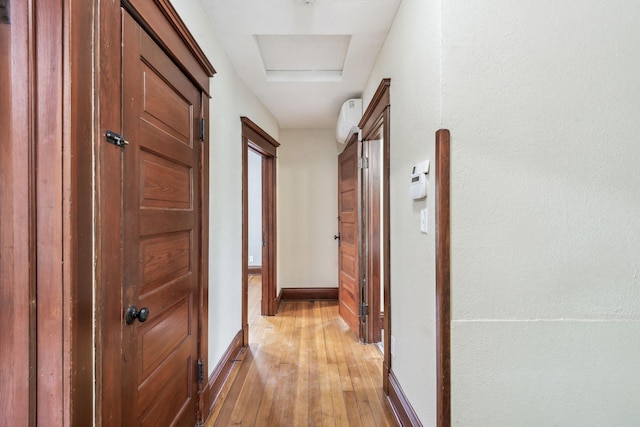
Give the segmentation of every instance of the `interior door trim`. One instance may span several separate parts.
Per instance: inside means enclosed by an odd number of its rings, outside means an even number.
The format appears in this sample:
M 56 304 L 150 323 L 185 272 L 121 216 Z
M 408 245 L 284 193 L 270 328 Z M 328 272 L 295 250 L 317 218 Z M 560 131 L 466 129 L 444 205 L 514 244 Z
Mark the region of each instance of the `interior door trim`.
M 280 144 L 256 124 L 247 117 L 241 117 L 242 135 L 242 263 L 242 324 L 244 345 L 248 345 L 249 341 L 248 312 L 248 150 L 252 149 L 263 157 L 262 180 L 262 209 L 264 242 L 266 246 L 266 258 L 263 251 L 262 276 L 262 302 L 261 313 L 270 316 L 275 315 L 278 309 L 278 302 L 276 294 L 276 257 L 277 253 L 276 224 L 276 151 Z
M 435 220 L 436 224 L 436 343 L 437 365 L 437 427 L 449 427 L 451 423 L 451 411 L 450 392 L 451 386 L 450 355 L 451 351 L 450 344 L 451 305 L 450 300 L 450 132 L 446 129 L 441 129 L 436 132 L 435 196 L 436 212 Z
M 152 38 L 160 46 L 172 57 L 181 70 L 202 90 L 209 96 L 209 80 L 216 72 L 204 53 L 195 40 L 184 23 L 168 0 L 121 0 L 123 6 Z
M 383 389 L 385 394 L 389 395 L 389 376 L 392 362 L 390 353 L 391 345 L 391 310 L 390 239 L 390 178 L 390 147 L 391 143 L 390 120 L 390 93 L 391 79 L 385 77 L 380 83 L 361 119 L 359 126 L 362 130 L 363 141 L 372 136 L 382 124 L 383 128 L 384 148 L 381 162 L 380 179 L 382 179 L 382 216 L 383 230 L 382 234 L 383 248 L 383 259 L 379 261 L 384 265 L 384 290 L 384 314 L 382 327 L 384 331 L 383 380 Z M 369 298 L 375 292 L 379 292 L 379 289 L 373 289 L 375 283 L 369 283 Z M 370 321 L 367 330 L 370 335 L 372 326 Z M 379 314 L 373 313 L 373 315 L 379 316 Z

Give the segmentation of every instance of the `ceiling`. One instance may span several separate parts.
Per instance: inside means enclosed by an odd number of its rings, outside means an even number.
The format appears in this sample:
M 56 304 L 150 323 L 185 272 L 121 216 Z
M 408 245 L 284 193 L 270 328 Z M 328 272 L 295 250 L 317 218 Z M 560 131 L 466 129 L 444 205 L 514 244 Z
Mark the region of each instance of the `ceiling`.
M 361 97 L 362 91 L 398 8 L 401 0 L 201 0 L 213 21 L 213 29 L 227 53 L 238 75 L 275 116 L 281 128 L 334 128 L 342 103 L 348 99 Z

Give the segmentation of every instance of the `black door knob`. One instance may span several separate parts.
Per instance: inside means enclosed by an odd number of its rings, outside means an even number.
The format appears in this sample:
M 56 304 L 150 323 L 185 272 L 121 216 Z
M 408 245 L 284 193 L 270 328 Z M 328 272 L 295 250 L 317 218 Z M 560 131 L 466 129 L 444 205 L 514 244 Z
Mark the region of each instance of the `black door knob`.
M 144 307 L 140 309 L 138 313 L 138 320 L 141 322 L 145 322 L 148 318 L 150 313 L 148 309 L 149 308 Z
M 336 234 L 338 235 L 334 235 L 334 240 L 339 240 L 341 238 L 340 234 Z
M 125 313 L 125 318 L 126 324 L 130 325 L 134 322 L 136 318 L 141 322 L 145 322 L 149 317 L 150 313 L 147 307 L 142 308 L 138 311 L 137 306 L 130 306 Z

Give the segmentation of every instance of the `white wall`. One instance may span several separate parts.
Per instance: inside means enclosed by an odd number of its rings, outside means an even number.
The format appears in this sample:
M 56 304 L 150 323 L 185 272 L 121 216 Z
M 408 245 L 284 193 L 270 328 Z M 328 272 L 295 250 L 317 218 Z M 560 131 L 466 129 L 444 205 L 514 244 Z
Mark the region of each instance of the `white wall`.
M 338 287 L 338 242 L 332 237 L 338 232 L 337 215 L 337 160 L 338 152 L 334 129 L 307 130 L 284 129 L 280 133 L 280 146 L 278 150 L 277 178 L 278 242 L 278 289 L 296 287 Z
M 248 183 L 248 252 L 249 257 L 248 266 L 262 266 L 262 156 L 251 150 L 248 150 L 248 163 L 247 167 Z
M 199 2 L 191 0 L 172 0 L 173 5 L 217 71 L 211 82 L 212 98 L 210 104 L 210 219 L 209 302 L 209 373 L 213 370 L 235 335 L 241 328 L 242 241 L 242 169 L 241 116 L 247 116 L 273 137 L 278 140 L 279 128 L 276 119 L 259 101 L 236 76 L 235 71 L 220 44 L 211 31 L 213 25 Z
M 433 161 L 435 151 L 434 138 L 440 122 L 439 56 L 440 52 L 440 1 L 424 0 L 403 0 L 392 27 L 363 93 L 364 105 L 368 105 L 382 78 L 391 77 L 390 205 L 391 237 L 391 333 L 395 343 L 395 351 L 392 355 L 392 369 L 411 403 L 424 425 L 435 425 L 436 366 L 435 361 L 435 255 L 433 173 L 428 177 L 429 187 L 427 200 L 413 201 L 409 196 L 409 179 L 412 165 L 427 158 Z M 427 207 L 429 214 L 429 234 L 420 233 L 420 210 Z
M 443 123 L 452 133 L 452 424 L 468 426 L 563 426 L 638 425 L 640 414 L 640 176 L 640 33 L 640 3 L 621 0 L 604 2 L 564 1 L 515 2 L 506 0 L 461 1 L 443 1 L 443 54 Z

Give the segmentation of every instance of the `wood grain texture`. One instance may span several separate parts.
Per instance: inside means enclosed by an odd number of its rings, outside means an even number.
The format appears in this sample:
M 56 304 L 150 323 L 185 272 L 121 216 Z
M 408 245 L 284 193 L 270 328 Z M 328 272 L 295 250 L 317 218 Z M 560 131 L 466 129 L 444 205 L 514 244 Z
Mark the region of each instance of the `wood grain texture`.
M 363 173 L 364 191 L 364 199 L 369 202 L 368 213 L 368 239 L 366 259 L 366 273 L 368 277 L 367 298 L 370 312 L 384 311 L 385 315 L 378 323 L 378 316 L 371 316 L 365 325 L 365 342 L 375 342 L 381 340 L 381 329 L 386 331 L 383 338 L 385 351 L 383 366 L 383 388 L 388 394 L 389 386 L 388 377 L 391 367 L 390 343 L 391 335 L 391 274 L 390 261 L 391 257 L 390 232 L 390 165 L 391 129 L 390 99 L 391 79 L 385 77 L 380 83 L 364 113 L 359 125 L 362 130 L 363 150 L 369 154 L 369 169 Z M 380 303 L 380 280 L 382 283 L 383 303 Z M 383 274 L 378 274 L 382 266 Z M 381 139 L 382 147 L 378 146 Z M 377 190 L 381 188 L 381 195 Z
M 436 132 L 436 174 L 435 181 L 436 213 L 436 333 L 437 375 L 437 427 L 449 427 L 451 423 L 451 410 L 450 333 L 451 314 L 450 285 L 450 135 L 449 130 L 441 129 Z
M 334 301 L 301 302 L 283 301 L 281 312 L 272 317 L 259 317 L 259 293 L 251 290 L 261 285 L 253 276 L 250 282 L 251 332 L 251 343 L 234 367 L 229 379 L 234 379 L 225 386 L 208 421 L 204 424 L 208 427 L 236 425 L 251 426 L 315 425 L 348 426 L 397 426 L 394 415 L 382 391 L 382 357 L 376 346 L 360 344 L 338 313 L 338 304 Z
M 390 106 L 390 92 L 391 78 L 386 78 L 382 80 L 372 98 L 359 123 L 359 128 L 362 129 L 363 139 L 368 138 L 369 134 L 376 126 L 382 116 L 385 109 Z
M 200 252 L 200 149 L 197 129 L 199 121 L 193 112 L 200 112 L 201 93 L 162 50 L 126 12 L 123 21 L 123 60 L 127 64 L 123 72 L 123 131 L 130 143 L 123 151 L 123 237 L 123 308 L 132 306 L 149 308 L 149 320 L 123 326 L 123 361 L 122 365 L 123 423 L 152 426 L 174 423 L 196 425 L 198 409 L 198 385 L 195 370 L 198 353 L 198 312 Z M 174 138 L 152 146 L 149 129 L 154 127 L 158 130 L 151 135 L 172 131 L 177 132 Z M 165 220 L 158 220 L 160 214 Z
M 121 404 L 122 400 L 121 378 L 120 374 L 122 337 L 122 314 L 123 308 L 121 291 L 122 267 L 121 231 L 122 213 L 120 209 L 108 209 L 120 205 L 122 197 L 121 174 L 121 162 L 122 150 L 117 146 L 103 142 L 106 129 L 117 131 L 122 129 L 120 102 L 113 102 L 112 94 L 121 94 L 121 20 L 119 4 L 102 1 L 99 5 L 99 28 L 95 66 L 97 89 L 96 97 L 98 127 L 94 136 L 96 142 L 96 227 L 98 231 L 95 236 L 96 258 L 96 297 L 101 303 L 96 305 L 96 383 L 96 416 L 98 425 L 107 426 L 120 424 L 122 420 Z M 112 185 L 115 181 L 120 185 Z
M 0 146 L 0 300 L 2 305 L 0 311 L 0 322 L 2 330 L 0 334 L 0 412 L 0 425 L 35 425 L 34 411 L 30 404 L 36 401 L 29 396 L 35 389 L 35 377 L 30 370 L 35 355 L 34 334 L 30 327 L 31 321 L 30 301 L 34 293 L 33 275 L 30 266 L 34 259 L 33 248 L 30 242 L 33 236 L 32 212 L 30 208 L 30 193 L 32 178 L 32 151 L 35 142 L 30 119 L 30 108 L 32 104 L 30 82 L 32 78 L 30 43 L 32 29 L 29 11 L 32 7 L 31 0 L 11 4 L 11 25 L 0 24 L 0 80 L 0 127 L 6 135 Z
M 204 119 L 205 127 L 204 141 L 200 144 L 201 152 L 200 158 L 201 180 L 200 186 L 202 194 L 200 201 L 201 207 L 201 225 L 200 234 L 201 244 L 200 267 L 199 312 L 198 325 L 199 323 L 198 353 L 204 364 L 204 373 L 209 372 L 208 365 L 208 334 L 209 316 L 208 312 L 209 296 L 208 288 L 209 256 L 209 167 L 210 163 L 209 136 L 209 96 L 203 91 L 201 95 L 201 111 L 199 117 Z M 206 385 L 201 384 L 200 388 L 198 410 L 199 410 L 198 419 L 203 421 L 208 416 L 210 404 L 206 391 Z
M 263 155 L 262 180 L 262 228 L 264 243 L 262 249 L 262 258 L 263 262 L 261 271 L 262 279 L 262 314 L 269 315 L 275 315 L 279 307 L 276 294 L 277 288 L 277 199 L 276 190 L 277 192 L 276 176 L 276 156 Z M 253 143 L 250 139 L 248 142 L 250 148 L 256 149 Z
M 66 255 L 65 219 L 63 213 L 65 202 L 63 191 L 63 148 L 69 137 L 65 133 L 65 117 L 69 85 L 65 85 L 64 49 L 67 44 L 63 37 L 64 7 L 63 1 L 45 5 L 38 4 L 34 13 L 35 40 L 34 57 L 36 70 L 33 79 L 33 103 L 35 141 L 34 154 L 35 166 L 35 216 L 37 235 L 35 266 L 36 282 L 37 349 L 35 374 L 37 378 L 37 410 L 36 419 L 38 425 L 64 425 L 70 422 L 69 396 L 71 372 L 65 340 L 70 334 L 70 319 L 68 309 L 70 283 L 69 272 L 63 270 Z
M 193 216 L 189 211 L 205 209 L 209 201 L 200 193 L 206 191 L 208 159 L 197 160 L 208 155 L 206 131 L 204 143 L 198 141 L 200 118 L 208 116 L 208 101 L 209 81 L 214 71 L 169 2 L 162 0 L 138 0 L 120 2 L 100 1 L 96 15 L 96 44 L 95 48 L 96 92 L 94 96 L 98 123 L 94 127 L 97 157 L 96 162 L 96 244 L 97 308 L 96 358 L 97 404 L 96 411 L 97 425 L 118 425 L 123 423 L 123 401 L 129 393 L 123 381 L 122 356 L 123 336 L 129 336 L 123 328 L 123 308 L 132 302 L 132 297 L 140 297 L 140 304 L 154 305 L 152 318 L 146 325 L 153 329 L 170 297 L 163 283 L 172 276 L 178 287 L 185 285 L 189 275 L 198 283 L 197 290 L 191 286 L 187 303 L 191 313 L 197 312 L 197 319 L 190 315 L 186 324 L 182 315 L 173 331 L 178 335 L 188 327 L 191 342 L 198 351 L 187 354 L 184 346 L 173 351 L 176 357 L 188 361 L 174 370 L 189 378 L 188 385 L 172 386 L 169 380 L 165 381 L 163 392 L 153 404 L 158 409 L 156 420 L 166 421 L 171 404 L 159 408 L 157 402 L 171 392 L 184 402 L 184 395 L 198 398 L 198 415 L 203 413 L 203 396 L 191 380 L 195 374 L 195 354 L 205 360 L 207 350 L 206 327 L 202 319 L 207 317 L 206 260 L 208 248 L 199 238 L 208 235 L 206 219 L 200 224 L 200 215 Z M 140 49 L 147 53 L 146 62 L 156 66 L 144 70 L 146 81 L 137 86 L 143 87 L 144 103 L 141 110 L 139 138 L 132 138 L 134 146 L 145 146 L 146 184 L 144 218 L 138 225 L 139 236 L 154 234 L 167 236 L 190 229 L 193 256 L 186 267 L 183 248 L 174 263 L 167 266 L 162 277 L 151 275 L 151 280 L 139 295 L 130 289 L 135 280 L 123 280 L 123 275 L 131 275 L 140 256 L 126 257 L 123 252 L 121 226 L 133 223 L 116 208 L 134 181 L 122 180 L 123 149 L 103 142 L 106 129 L 123 132 L 121 103 L 115 102 L 122 90 L 121 71 L 130 69 L 121 64 L 138 64 L 140 57 L 121 59 L 122 27 L 121 6 L 131 14 L 151 36 L 138 38 Z M 142 263 L 173 255 L 172 249 L 156 245 L 142 259 Z M 170 80 L 154 78 L 154 70 L 164 70 L 173 69 Z M 153 158 L 150 153 L 162 153 L 171 163 Z M 173 411 L 195 412 L 190 403 L 181 409 L 173 407 Z M 140 156 L 131 149 L 124 160 Z M 162 105 L 155 105 L 160 98 L 172 100 Z M 193 94 L 184 98 L 177 94 L 186 91 Z M 136 102 L 141 102 L 143 96 L 135 96 Z M 169 180 L 156 179 L 163 175 L 168 176 Z M 143 396 L 139 406 L 146 407 Z M 180 165 L 188 166 L 189 174 Z M 154 424 L 153 416 L 146 420 Z M 147 359 L 151 367 L 155 361 Z
M 93 73 L 85 71 L 93 69 L 95 39 L 91 36 L 95 23 L 96 10 L 93 4 L 66 0 L 65 31 L 64 38 L 70 40 L 64 56 L 69 58 L 65 80 L 68 104 L 65 109 L 65 141 L 63 145 L 63 187 L 65 203 L 63 208 L 65 247 L 64 277 L 70 277 L 70 285 L 65 287 L 66 317 L 70 323 L 70 338 L 65 340 L 65 352 L 71 360 L 70 415 L 69 425 L 91 425 L 94 420 L 93 406 L 94 378 L 94 288 L 86 284 L 94 283 L 94 243 L 92 238 L 94 231 L 94 156 L 93 145 L 86 142 L 92 140 L 95 125 L 93 96 L 87 96 L 94 91 Z
M 206 419 L 212 412 L 219 399 L 223 398 L 223 390 L 228 381 L 232 381 L 231 373 L 234 365 L 239 357 L 242 357 L 243 347 L 243 331 L 239 331 L 232 341 L 209 377 L 206 387 L 204 391 L 205 397 L 206 411 L 202 413 Z
M 338 300 L 339 288 L 282 288 L 280 294 L 281 301 L 304 300 Z
M 340 239 L 338 253 L 339 313 L 355 334 L 359 335 L 360 320 L 359 316 L 361 271 L 360 266 L 360 254 L 361 238 L 360 234 L 359 177 L 358 161 L 359 155 L 359 143 L 354 133 L 343 152 L 338 156 L 338 222 Z
M 389 372 L 389 385 L 390 383 L 388 398 L 397 419 L 400 425 L 405 426 L 421 427 L 422 424 L 401 387 L 393 372 Z
M 171 4 L 168 0 L 123 0 L 122 3 L 143 27 L 162 48 L 180 64 L 182 71 L 186 73 L 198 87 L 209 94 L 209 78 L 215 74 L 215 70 Z M 119 2 L 113 4 L 119 7 Z

